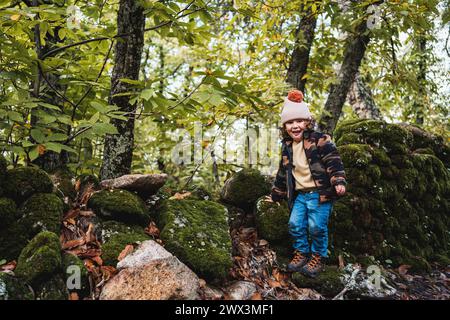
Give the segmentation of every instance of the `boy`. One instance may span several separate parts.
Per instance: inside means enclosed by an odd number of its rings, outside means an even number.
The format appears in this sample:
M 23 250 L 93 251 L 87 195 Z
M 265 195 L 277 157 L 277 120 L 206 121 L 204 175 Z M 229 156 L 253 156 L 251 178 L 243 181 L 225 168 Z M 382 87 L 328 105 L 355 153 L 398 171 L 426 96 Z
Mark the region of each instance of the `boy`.
M 281 115 L 282 129 L 282 151 L 280 164 L 272 190 L 271 195 L 266 197 L 267 201 L 280 201 L 287 198 L 290 213 L 289 232 L 293 239 L 294 257 L 287 267 L 288 271 L 294 272 L 298 271 L 309 277 L 316 277 L 323 268 L 324 259 L 328 257 L 328 219 L 336 198 L 345 194 L 346 177 L 342 161 L 330 135 L 313 130 L 314 121 L 306 103 L 303 102 L 303 93 L 298 90 L 291 90 L 285 100 Z M 308 240 L 308 231 L 312 241 L 310 246 Z

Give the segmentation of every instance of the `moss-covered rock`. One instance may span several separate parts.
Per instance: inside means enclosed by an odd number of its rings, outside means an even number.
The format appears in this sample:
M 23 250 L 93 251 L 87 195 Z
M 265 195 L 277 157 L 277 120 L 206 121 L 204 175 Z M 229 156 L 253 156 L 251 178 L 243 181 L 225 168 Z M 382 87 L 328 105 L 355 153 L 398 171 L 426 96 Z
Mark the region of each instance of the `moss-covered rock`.
M 99 230 L 99 240 L 105 243 L 109 241 L 112 236 L 119 234 L 131 234 L 129 233 L 145 234 L 143 227 L 135 225 L 129 225 L 119 222 L 112 220 L 106 221 L 100 221 L 97 226 Z
M 324 271 L 319 274 L 316 278 L 310 278 L 303 275 L 299 273 L 293 273 L 291 278 L 294 283 L 299 287 L 304 288 L 310 288 L 315 290 L 327 298 L 332 298 L 344 289 L 344 285 L 342 280 L 343 276 L 342 272 L 335 266 L 325 266 Z
M 62 257 L 63 273 L 64 271 L 66 283 L 71 286 L 69 289 L 85 295 L 89 293 L 89 281 L 88 276 L 89 276 L 87 268 L 85 266 L 83 261 L 75 255 L 66 253 Z
M 107 220 L 114 220 L 130 224 L 134 224 L 146 226 L 149 221 L 149 216 L 148 211 L 142 199 L 135 194 L 125 190 L 115 189 L 117 190 L 103 190 L 92 195 L 88 203 L 88 206 L 93 209 L 96 214 L 100 217 Z
M 4 190 L 4 183 L 6 179 L 7 171 L 7 162 L 5 158 L 1 155 L 0 156 L 0 198 L 3 194 Z
M 32 195 L 36 193 L 51 193 L 53 190 L 53 185 L 51 180 L 47 173 L 39 168 L 31 167 L 21 167 L 9 170 L 7 174 L 7 178 L 4 186 L 6 195 L 16 201 L 16 203 L 20 204 Z
M 30 238 L 42 231 L 48 231 L 59 234 L 61 221 L 63 213 L 63 203 L 61 199 L 54 194 L 46 193 L 37 193 L 30 197 L 23 205 L 20 209 L 21 217 L 18 222 L 26 227 L 28 238 Z
M 8 198 L 0 198 L 0 230 L 4 230 L 8 227 L 19 218 L 15 202 L 12 200 Z
M 48 280 L 56 273 L 60 273 L 62 260 L 61 257 L 61 249 L 58 236 L 55 233 L 44 231 L 35 236 L 25 248 L 21 251 L 18 261 L 17 267 L 15 270 L 16 275 L 34 286 L 36 286 Z
M 66 282 L 62 274 L 55 274 L 49 279 L 37 285 L 35 289 L 36 293 L 36 300 L 68 300 L 69 294 L 67 287 Z
M 102 248 L 102 255 L 103 265 L 116 266 L 118 262 L 118 257 L 125 247 L 130 244 L 139 244 L 144 241 L 151 239 L 149 236 L 142 232 L 130 231 L 132 232 L 121 233 L 121 232 L 108 235 L 108 240 L 103 243 Z
M 161 232 L 161 238 L 165 243 L 165 248 L 175 255 L 195 272 L 206 279 L 214 281 L 219 281 L 225 279 L 232 264 L 231 253 L 232 247 L 228 224 L 227 209 L 221 204 L 205 200 L 201 201 L 197 200 L 168 200 L 161 209 L 158 216 L 158 222 Z
M 256 224 L 259 238 L 266 239 L 272 244 L 284 244 L 287 246 L 291 246 L 290 236 L 288 232 L 289 214 L 289 210 L 286 201 L 282 201 L 280 205 L 272 202 L 266 202 L 263 197 L 258 199 L 256 207 Z
M 0 231 L 0 257 L 8 260 L 9 261 L 17 259 L 21 251 L 26 245 L 30 239 L 28 237 L 28 231 L 24 225 L 16 222 L 14 222 L 6 228 Z
M 0 272 L 0 300 L 34 300 L 34 296 L 33 292 L 28 285 L 25 284 L 24 281 L 17 278 L 9 274 Z
M 409 126 L 401 126 L 373 120 L 352 120 L 340 123 L 334 134 L 346 170 L 348 183 L 346 196 L 335 202 L 330 220 L 330 246 L 334 260 L 340 253 L 347 261 L 357 262 L 367 255 L 373 256 L 383 263 L 394 267 L 400 264 L 410 264 L 417 270 L 429 270 L 431 261 L 437 256 L 448 257 L 450 245 L 450 220 L 448 216 L 450 199 L 450 174 L 444 162 L 448 148 L 439 137 L 431 137 L 426 133 L 417 131 Z
M 248 211 L 252 211 L 257 200 L 259 198 L 270 193 L 271 185 L 268 180 L 256 169 L 242 169 L 227 180 L 223 188 L 220 196 L 222 201 L 236 206 Z

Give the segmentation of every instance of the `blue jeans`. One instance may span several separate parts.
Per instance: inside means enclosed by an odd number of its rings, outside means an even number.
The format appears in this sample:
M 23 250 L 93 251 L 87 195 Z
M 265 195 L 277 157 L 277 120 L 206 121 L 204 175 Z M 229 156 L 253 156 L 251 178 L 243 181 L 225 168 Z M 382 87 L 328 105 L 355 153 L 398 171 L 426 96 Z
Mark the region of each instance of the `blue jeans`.
M 293 248 L 304 254 L 314 253 L 318 254 L 322 257 L 327 257 L 328 239 L 328 219 L 333 207 L 333 201 L 328 201 L 323 203 L 319 203 L 319 192 L 304 193 L 299 192 L 299 193 L 294 202 L 289 221 L 289 232 L 293 239 Z M 311 239 L 311 248 L 308 241 L 308 240 L 308 231 Z

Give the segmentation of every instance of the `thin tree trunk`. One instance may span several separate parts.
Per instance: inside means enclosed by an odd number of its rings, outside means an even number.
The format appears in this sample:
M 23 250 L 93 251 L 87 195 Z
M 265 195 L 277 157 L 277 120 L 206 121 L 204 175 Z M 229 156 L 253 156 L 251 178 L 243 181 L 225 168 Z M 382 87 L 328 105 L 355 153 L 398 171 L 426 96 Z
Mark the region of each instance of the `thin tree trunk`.
M 112 75 L 111 84 L 111 89 L 109 99 L 109 104 L 117 105 L 121 111 L 130 112 L 127 121 L 112 119 L 111 122 L 118 130 L 118 134 L 114 135 L 107 135 L 104 142 L 103 161 L 100 173 L 101 179 L 106 179 L 113 178 L 130 173 L 131 169 L 134 139 L 135 105 L 130 105 L 128 96 L 113 96 L 117 94 L 129 91 L 130 89 L 129 85 L 120 81 L 121 78 L 125 78 L 137 80 L 139 76 L 141 57 L 143 49 L 145 18 L 143 8 L 138 1 L 128 0 L 120 0 L 117 22 L 118 26 L 118 34 L 129 33 L 133 35 L 118 40 L 115 47 L 115 62 Z
M 308 6 L 305 11 L 305 7 L 303 4 L 300 9 L 301 13 L 301 20 L 296 31 L 295 42 L 295 47 L 292 53 L 287 73 L 287 82 L 294 87 L 304 92 L 307 78 L 303 78 L 307 72 L 307 69 L 309 61 L 310 52 L 314 38 L 317 19 L 317 15 L 312 12 L 311 6 Z
M 60 76 L 50 73 L 41 74 L 39 65 L 37 65 L 35 70 L 36 74 L 35 79 L 31 85 L 32 89 L 32 96 L 37 99 L 43 100 L 47 103 L 55 105 L 62 105 L 62 99 L 52 90 L 56 90 L 59 92 L 64 92 L 65 87 L 60 84 L 59 77 Z M 64 149 L 59 153 L 49 150 L 47 150 L 37 158 L 31 162 L 47 172 L 52 172 L 58 168 L 63 167 L 69 160 L 69 155 Z M 62 41 L 58 36 L 58 31 L 60 27 L 56 27 L 54 31 L 54 36 L 47 32 L 45 36 L 45 46 L 42 46 L 40 39 L 40 27 L 39 23 L 35 25 L 34 30 L 35 50 L 38 58 L 40 59 L 47 52 L 55 48 L 55 44 Z M 41 81 L 46 81 L 52 87 L 46 91 L 41 91 Z M 26 3 L 28 6 L 37 7 L 39 6 L 39 0 L 34 0 Z M 31 118 L 31 126 L 35 128 L 38 119 L 33 115 Z M 30 140 L 34 142 L 34 140 L 30 136 Z M 44 112 L 49 112 L 46 108 Z
M 417 47 L 418 45 L 417 52 L 419 52 L 419 61 L 418 66 L 419 68 L 417 76 L 417 81 L 419 85 L 418 92 L 418 97 L 414 102 L 414 110 L 416 110 L 416 114 L 415 123 L 418 125 L 423 125 L 424 121 L 425 105 L 426 98 L 425 100 L 426 92 L 425 93 L 426 80 L 426 41 L 425 37 L 421 36 L 418 40 Z
M 355 35 L 351 37 L 344 51 L 344 57 L 338 76 L 338 80 L 336 84 L 332 84 L 330 88 L 330 92 L 327 99 L 323 113 L 319 122 L 319 129 L 325 133 L 332 134 L 338 121 L 350 87 L 358 70 L 371 37 L 367 33 L 367 19 L 365 19 L 357 26 Z
M 357 72 L 354 80 L 350 88 L 348 95 L 348 100 L 353 110 L 358 117 L 362 119 L 372 119 L 381 120 L 382 116 L 380 111 L 373 98 L 370 88 L 366 85 L 361 76 L 359 72 Z

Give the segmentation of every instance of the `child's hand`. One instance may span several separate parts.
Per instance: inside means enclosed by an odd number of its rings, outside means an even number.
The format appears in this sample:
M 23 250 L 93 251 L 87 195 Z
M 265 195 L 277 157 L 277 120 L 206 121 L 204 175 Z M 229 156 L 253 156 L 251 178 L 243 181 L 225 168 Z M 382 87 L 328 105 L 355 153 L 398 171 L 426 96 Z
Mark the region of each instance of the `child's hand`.
M 264 201 L 270 202 L 274 202 L 274 201 L 273 201 L 271 196 L 266 196 L 264 199 Z M 280 206 L 280 204 L 281 203 L 277 202 L 274 203 L 277 203 L 278 206 Z
M 345 194 L 346 190 L 346 189 L 344 185 L 337 185 L 335 186 L 336 192 L 339 196 L 340 196 Z

